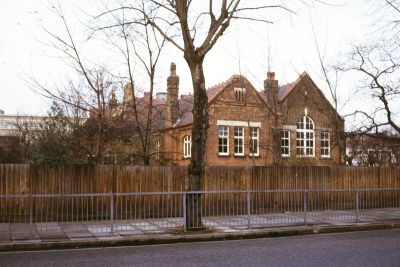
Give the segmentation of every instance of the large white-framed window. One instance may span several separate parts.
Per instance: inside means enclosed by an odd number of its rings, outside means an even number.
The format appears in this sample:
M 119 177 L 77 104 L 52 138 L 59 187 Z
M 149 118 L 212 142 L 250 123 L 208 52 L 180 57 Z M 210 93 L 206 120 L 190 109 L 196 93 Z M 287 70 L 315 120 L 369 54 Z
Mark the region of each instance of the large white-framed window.
M 219 126 L 218 145 L 218 154 L 224 156 L 229 155 L 229 127 L 227 126 Z
M 158 160 L 160 157 L 160 142 L 158 139 L 155 143 L 155 158 Z
M 183 157 L 186 158 L 190 158 L 191 156 L 191 136 L 187 135 L 185 137 L 184 135 L 183 144 Z
M 281 133 L 281 156 L 284 157 L 290 157 L 290 131 L 288 130 L 282 130 Z
M 315 155 L 315 144 L 314 123 L 311 118 L 307 116 L 304 116 L 297 121 L 296 138 L 296 150 L 297 156 L 314 157 Z
M 250 156 L 259 156 L 259 128 L 255 127 L 251 127 L 250 130 Z
M 244 127 L 234 127 L 234 155 L 237 156 L 244 156 Z
M 321 157 L 326 158 L 330 158 L 331 149 L 330 148 L 330 133 L 328 132 L 321 132 L 320 138 L 321 146 Z

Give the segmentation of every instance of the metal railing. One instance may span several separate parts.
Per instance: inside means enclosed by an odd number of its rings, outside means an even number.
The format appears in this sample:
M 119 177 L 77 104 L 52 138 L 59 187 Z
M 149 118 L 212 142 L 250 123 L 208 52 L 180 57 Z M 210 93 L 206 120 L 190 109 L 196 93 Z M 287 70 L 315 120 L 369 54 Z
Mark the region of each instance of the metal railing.
M 400 219 L 400 188 L 386 189 L 312 190 L 238 190 L 216 191 L 178 192 L 109 193 L 75 194 L 41 194 L 19 195 L 0 195 L 0 223 L 9 223 L 15 227 L 29 226 L 39 234 L 52 233 L 58 233 L 61 227 L 65 231 L 77 233 L 88 231 L 92 233 L 111 233 L 130 234 L 157 233 L 182 229 L 189 227 L 211 227 L 219 229 L 242 230 L 254 228 L 273 226 L 309 225 L 320 224 L 344 224 L 393 220 Z

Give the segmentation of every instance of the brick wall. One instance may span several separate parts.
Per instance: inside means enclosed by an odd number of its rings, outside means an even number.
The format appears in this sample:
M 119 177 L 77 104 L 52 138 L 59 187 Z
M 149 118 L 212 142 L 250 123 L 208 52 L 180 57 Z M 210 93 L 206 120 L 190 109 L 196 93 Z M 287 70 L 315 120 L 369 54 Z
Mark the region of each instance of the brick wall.
M 210 101 L 209 110 L 210 127 L 208 131 L 206 154 L 206 165 L 242 166 L 261 165 L 269 165 L 275 163 L 286 165 L 331 165 L 340 163 L 339 148 L 336 131 L 335 122 L 337 115 L 333 108 L 309 77 L 305 74 L 286 98 L 275 106 L 270 103 L 269 109 L 265 101 L 266 97 L 262 97 L 248 81 L 238 76 L 233 79 Z M 183 140 L 185 135 L 191 135 L 191 125 L 165 131 L 163 135 L 162 147 L 165 164 L 187 165 L 190 160 L 183 157 Z M 313 120 L 315 127 L 315 157 L 299 157 L 296 153 L 296 122 L 306 114 Z M 221 123 L 229 129 L 229 155 L 219 155 L 218 142 L 219 128 Z M 238 124 L 244 128 L 244 156 L 234 155 L 234 127 Z M 255 125 L 249 123 L 255 123 L 259 126 L 259 156 L 250 156 L 250 127 Z M 279 135 L 281 128 L 290 129 L 290 157 L 286 158 L 280 155 L 281 140 Z M 329 132 L 331 140 L 331 152 L 329 158 L 321 158 L 320 132 Z M 240 101 L 238 100 L 235 88 L 246 88 L 244 98 Z M 343 132 L 345 122 L 339 117 L 339 128 Z M 273 116 L 270 108 L 275 109 L 279 114 L 277 118 Z
M 338 116 L 333 108 L 319 90 L 309 78 L 310 77 L 305 77 L 300 82 L 280 105 L 281 116 L 280 123 L 283 126 L 292 126 L 290 137 L 291 137 L 291 149 L 290 158 L 283 159 L 283 162 L 287 164 L 301 164 L 324 165 L 338 164 L 340 162 L 339 147 L 339 142 L 337 138 L 337 129 L 342 133 L 344 129 L 344 121 Z M 306 115 L 313 120 L 315 129 L 315 157 L 298 157 L 296 153 L 296 121 Z M 331 139 L 331 154 L 330 158 L 321 158 L 321 147 L 320 136 L 321 132 L 329 132 Z

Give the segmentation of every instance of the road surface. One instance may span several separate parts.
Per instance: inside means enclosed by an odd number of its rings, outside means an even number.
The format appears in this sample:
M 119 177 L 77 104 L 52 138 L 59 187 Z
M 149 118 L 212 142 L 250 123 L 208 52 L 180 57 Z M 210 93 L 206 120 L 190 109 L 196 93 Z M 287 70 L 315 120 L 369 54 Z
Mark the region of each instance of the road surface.
M 361 232 L 312 235 L 247 240 L 227 241 L 146 246 L 105 248 L 47 251 L 25 252 L 6 252 L 0 253 L 0 266 L 93 266 L 226 266 L 357 266 L 400 266 L 400 229 Z

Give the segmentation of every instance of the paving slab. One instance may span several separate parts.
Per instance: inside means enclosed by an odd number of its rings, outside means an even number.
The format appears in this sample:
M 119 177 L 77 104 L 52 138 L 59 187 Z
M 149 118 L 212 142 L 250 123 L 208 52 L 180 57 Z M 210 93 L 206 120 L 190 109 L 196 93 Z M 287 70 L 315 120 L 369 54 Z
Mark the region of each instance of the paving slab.
M 253 215 L 249 217 L 245 215 L 241 215 L 226 217 L 203 217 L 204 226 L 213 229 L 202 232 L 183 232 L 183 218 L 170 218 L 131 220 L 114 220 L 112 226 L 110 221 L 59 222 L 21 223 L 0 223 L 0 250 L 7 250 L 21 248 L 25 249 L 30 246 L 34 249 L 51 246 L 63 247 L 63 245 L 72 247 L 84 244 L 93 245 L 117 244 L 121 242 L 167 242 L 179 240 L 196 240 L 226 238 L 253 236 L 278 235 L 304 233 L 309 234 L 322 232 L 328 229 L 348 230 L 355 229 L 368 229 L 375 227 L 392 227 L 397 224 L 400 228 L 400 214 L 399 209 L 383 209 L 360 213 L 359 218 L 363 223 L 355 223 L 356 215 L 353 211 L 332 211 L 332 210 L 312 212 L 307 213 L 307 226 L 304 225 L 304 212 L 297 212 Z M 250 230 L 248 227 L 250 222 Z
M 72 232 L 70 233 L 66 233 L 67 238 L 71 239 L 78 238 L 82 239 L 83 238 L 90 238 L 94 236 L 89 232 Z
M 141 231 L 118 231 L 118 235 L 119 234 L 122 236 L 130 236 L 141 235 L 144 233 Z

